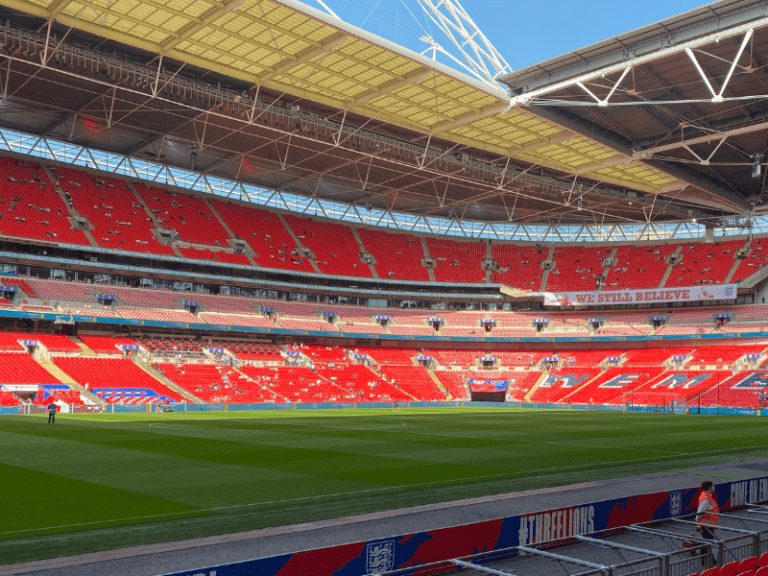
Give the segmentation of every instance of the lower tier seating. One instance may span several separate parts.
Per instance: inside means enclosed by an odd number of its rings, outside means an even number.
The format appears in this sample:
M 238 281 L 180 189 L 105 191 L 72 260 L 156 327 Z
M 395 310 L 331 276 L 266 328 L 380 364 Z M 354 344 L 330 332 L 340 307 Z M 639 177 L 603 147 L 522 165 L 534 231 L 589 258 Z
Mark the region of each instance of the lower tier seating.
M 182 397 L 176 392 L 172 390 L 140 368 L 130 360 L 126 359 L 82 357 L 55 357 L 53 360 L 55 364 L 81 385 L 86 386 L 94 393 L 107 402 L 122 403 L 160 403 L 168 401 L 178 402 L 182 401 Z

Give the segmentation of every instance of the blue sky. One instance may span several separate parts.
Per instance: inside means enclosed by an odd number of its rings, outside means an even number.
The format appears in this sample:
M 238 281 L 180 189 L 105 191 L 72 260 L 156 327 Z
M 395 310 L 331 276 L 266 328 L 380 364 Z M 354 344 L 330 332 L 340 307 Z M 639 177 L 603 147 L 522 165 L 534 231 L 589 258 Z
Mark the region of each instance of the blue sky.
M 526 2 L 511 0 L 462 0 L 462 6 L 513 69 L 517 70 L 576 49 L 681 13 L 709 3 L 699 0 L 535 0 Z M 420 53 L 426 45 L 420 42 L 419 37 L 430 30 L 440 43 L 447 47 L 435 25 L 427 22 L 422 10 L 416 0 L 323 0 L 327 6 L 345 21 Z M 307 5 L 323 10 L 317 0 L 303 0 Z

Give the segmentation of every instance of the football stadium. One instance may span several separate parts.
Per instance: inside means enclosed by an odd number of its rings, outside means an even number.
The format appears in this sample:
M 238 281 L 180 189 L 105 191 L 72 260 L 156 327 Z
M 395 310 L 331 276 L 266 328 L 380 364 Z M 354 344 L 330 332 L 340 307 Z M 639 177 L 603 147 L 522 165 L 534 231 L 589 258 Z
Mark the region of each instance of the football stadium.
M 514 71 L 456 0 L 409 2 L 442 38 L 425 37 L 423 54 L 344 21 L 328 0 L 311 5 L 290 0 L 4 0 L 0 12 L 0 573 L 63 576 L 424 575 L 766 576 L 768 570 L 768 418 L 768 215 L 768 7 L 763 0 L 721 0 Z

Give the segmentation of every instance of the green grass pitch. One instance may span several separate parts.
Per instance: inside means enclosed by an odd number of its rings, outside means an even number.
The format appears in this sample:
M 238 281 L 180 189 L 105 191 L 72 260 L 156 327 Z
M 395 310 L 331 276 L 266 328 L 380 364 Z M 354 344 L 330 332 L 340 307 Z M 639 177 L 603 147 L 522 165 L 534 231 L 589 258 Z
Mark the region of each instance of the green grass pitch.
M 308 411 L 77 415 L 59 414 L 56 425 L 48 425 L 45 416 L 0 416 L 0 564 L 253 529 L 426 503 L 665 470 L 678 470 L 696 465 L 763 457 L 768 443 L 768 418 L 596 412 L 438 408 L 433 409 Z

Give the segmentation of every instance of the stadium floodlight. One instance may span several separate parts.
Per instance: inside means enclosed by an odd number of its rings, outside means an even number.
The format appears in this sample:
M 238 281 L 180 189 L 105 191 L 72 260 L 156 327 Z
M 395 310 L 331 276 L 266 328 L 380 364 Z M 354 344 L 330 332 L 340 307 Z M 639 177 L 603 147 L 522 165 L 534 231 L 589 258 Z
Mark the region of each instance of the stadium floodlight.
M 457 58 L 437 42 L 430 34 L 420 39 L 429 45 L 425 52 L 431 51 L 435 60 L 437 52 L 443 54 L 463 69 L 483 82 L 496 87 L 502 86 L 495 79 L 512 72 L 511 67 L 480 30 L 457 0 L 416 0 L 425 13 L 440 29 L 458 51 L 462 59 Z

